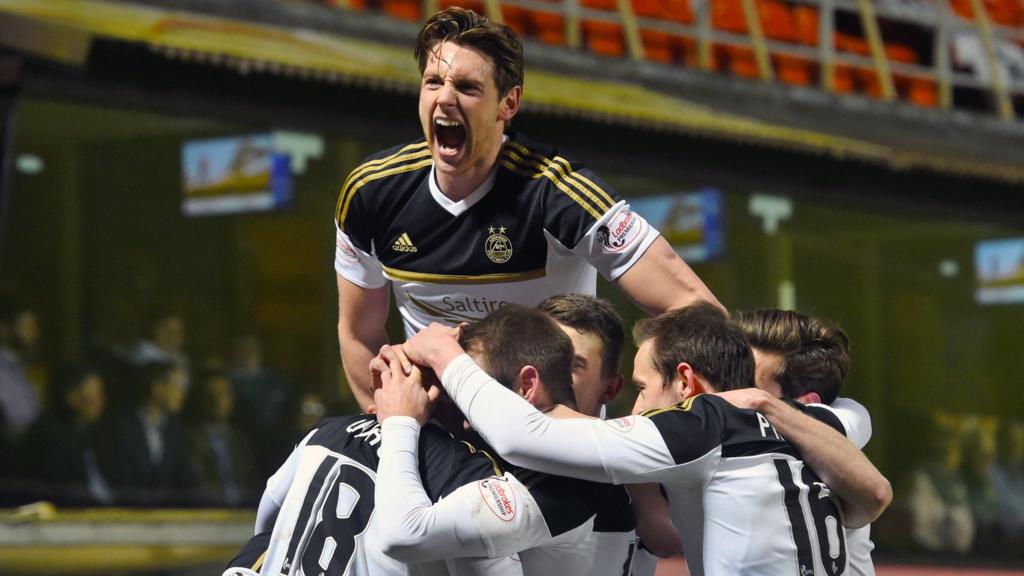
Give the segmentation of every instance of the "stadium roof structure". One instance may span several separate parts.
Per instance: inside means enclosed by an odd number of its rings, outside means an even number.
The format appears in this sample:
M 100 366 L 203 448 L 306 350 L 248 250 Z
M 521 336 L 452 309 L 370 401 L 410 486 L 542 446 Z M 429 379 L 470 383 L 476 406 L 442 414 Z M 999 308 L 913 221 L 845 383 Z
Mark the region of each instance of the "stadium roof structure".
M 918 109 L 906 105 L 832 96 L 819 91 L 734 79 L 652 63 L 611 59 L 527 42 L 527 96 L 523 102 L 526 111 L 750 143 L 879 164 L 895 170 L 920 169 L 1024 184 L 1024 125 L 966 113 Z M 219 0 L 166 1 L 0 0 L 0 47 L 72 67 L 86 67 L 94 42 L 107 40 L 142 46 L 161 57 L 229 68 L 242 73 L 279 75 L 304 80 L 348 84 L 412 94 L 418 91 L 419 75 L 409 50 L 418 26 L 371 13 L 342 11 L 315 5 L 257 0 L 241 3 Z

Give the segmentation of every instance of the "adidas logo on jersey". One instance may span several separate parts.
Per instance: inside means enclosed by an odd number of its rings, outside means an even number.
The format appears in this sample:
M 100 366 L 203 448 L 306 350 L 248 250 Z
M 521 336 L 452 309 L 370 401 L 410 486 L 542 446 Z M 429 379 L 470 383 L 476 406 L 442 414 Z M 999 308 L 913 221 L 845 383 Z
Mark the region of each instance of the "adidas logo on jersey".
M 403 252 L 414 253 L 418 251 L 417 247 L 412 242 L 407 233 L 403 233 L 392 245 L 392 249 L 398 252 Z

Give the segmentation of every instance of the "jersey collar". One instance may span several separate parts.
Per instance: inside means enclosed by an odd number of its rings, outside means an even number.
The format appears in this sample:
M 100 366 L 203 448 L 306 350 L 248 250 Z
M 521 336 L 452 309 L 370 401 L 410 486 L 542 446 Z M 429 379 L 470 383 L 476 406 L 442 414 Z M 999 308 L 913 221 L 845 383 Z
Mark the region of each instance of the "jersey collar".
M 443 194 L 436 180 L 435 166 L 431 165 L 431 169 L 429 177 L 429 187 L 431 195 L 436 202 L 445 210 L 454 216 L 459 216 L 470 209 L 474 205 L 484 198 L 491 189 L 496 179 L 497 169 L 497 165 L 479 187 L 463 199 L 459 201 L 453 201 Z M 507 134 L 503 136 L 503 144 L 509 140 L 509 136 Z

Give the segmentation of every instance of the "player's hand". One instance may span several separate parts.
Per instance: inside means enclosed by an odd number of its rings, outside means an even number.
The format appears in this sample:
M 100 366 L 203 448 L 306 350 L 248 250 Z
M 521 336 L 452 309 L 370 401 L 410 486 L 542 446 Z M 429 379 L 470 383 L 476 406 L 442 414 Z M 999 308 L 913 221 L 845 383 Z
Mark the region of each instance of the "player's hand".
M 755 388 L 746 388 L 717 393 L 716 395 L 721 397 L 738 408 L 745 409 L 761 410 L 764 404 L 774 399 L 771 394 L 761 389 Z
M 424 371 L 418 367 L 413 367 L 410 374 L 405 374 L 399 361 L 394 359 L 389 365 L 389 369 L 380 373 L 382 386 L 374 391 L 374 399 L 378 420 L 382 422 L 387 418 L 393 416 L 407 416 L 415 418 L 421 426 L 426 423 L 441 392 L 435 378 L 428 380 L 425 376 Z
M 432 367 L 437 374 L 441 374 L 448 362 L 464 352 L 458 342 L 461 327 L 451 327 L 433 323 L 401 345 L 402 350 L 411 362 L 417 365 Z
M 413 365 L 402 350 L 401 347 L 385 344 L 380 349 L 378 355 L 371 359 L 369 364 L 371 391 L 381 387 L 381 374 L 389 370 L 389 363 L 396 360 L 400 362 L 403 372 L 407 375 L 411 373 Z

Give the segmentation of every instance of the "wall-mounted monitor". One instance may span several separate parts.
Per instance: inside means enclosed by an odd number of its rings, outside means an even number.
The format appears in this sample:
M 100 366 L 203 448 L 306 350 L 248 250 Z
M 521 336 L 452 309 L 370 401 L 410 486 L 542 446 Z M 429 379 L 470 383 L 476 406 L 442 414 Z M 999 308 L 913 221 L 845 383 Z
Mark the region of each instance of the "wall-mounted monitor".
M 292 178 L 289 153 L 279 150 L 277 134 L 261 134 L 188 141 L 183 144 L 181 156 L 183 191 L 182 209 L 186 216 L 229 214 L 275 210 L 287 206 L 292 200 Z
M 1024 302 L 1024 238 L 1013 238 L 1015 239 L 990 240 L 977 243 L 975 247 L 975 264 L 977 284 L 975 295 L 976 301 L 981 304 L 1003 304 Z
M 637 197 L 630 200 L 630 207 L 661 232 L 662 236 L 669 242 L 680 256 L 688 262 L 702 262 L 718 257 L 725 252 L 725 236 L 724 232 L 722 194 L 716 189 L 707 188 L 698 191 L 680 192 L 651 196 Z

